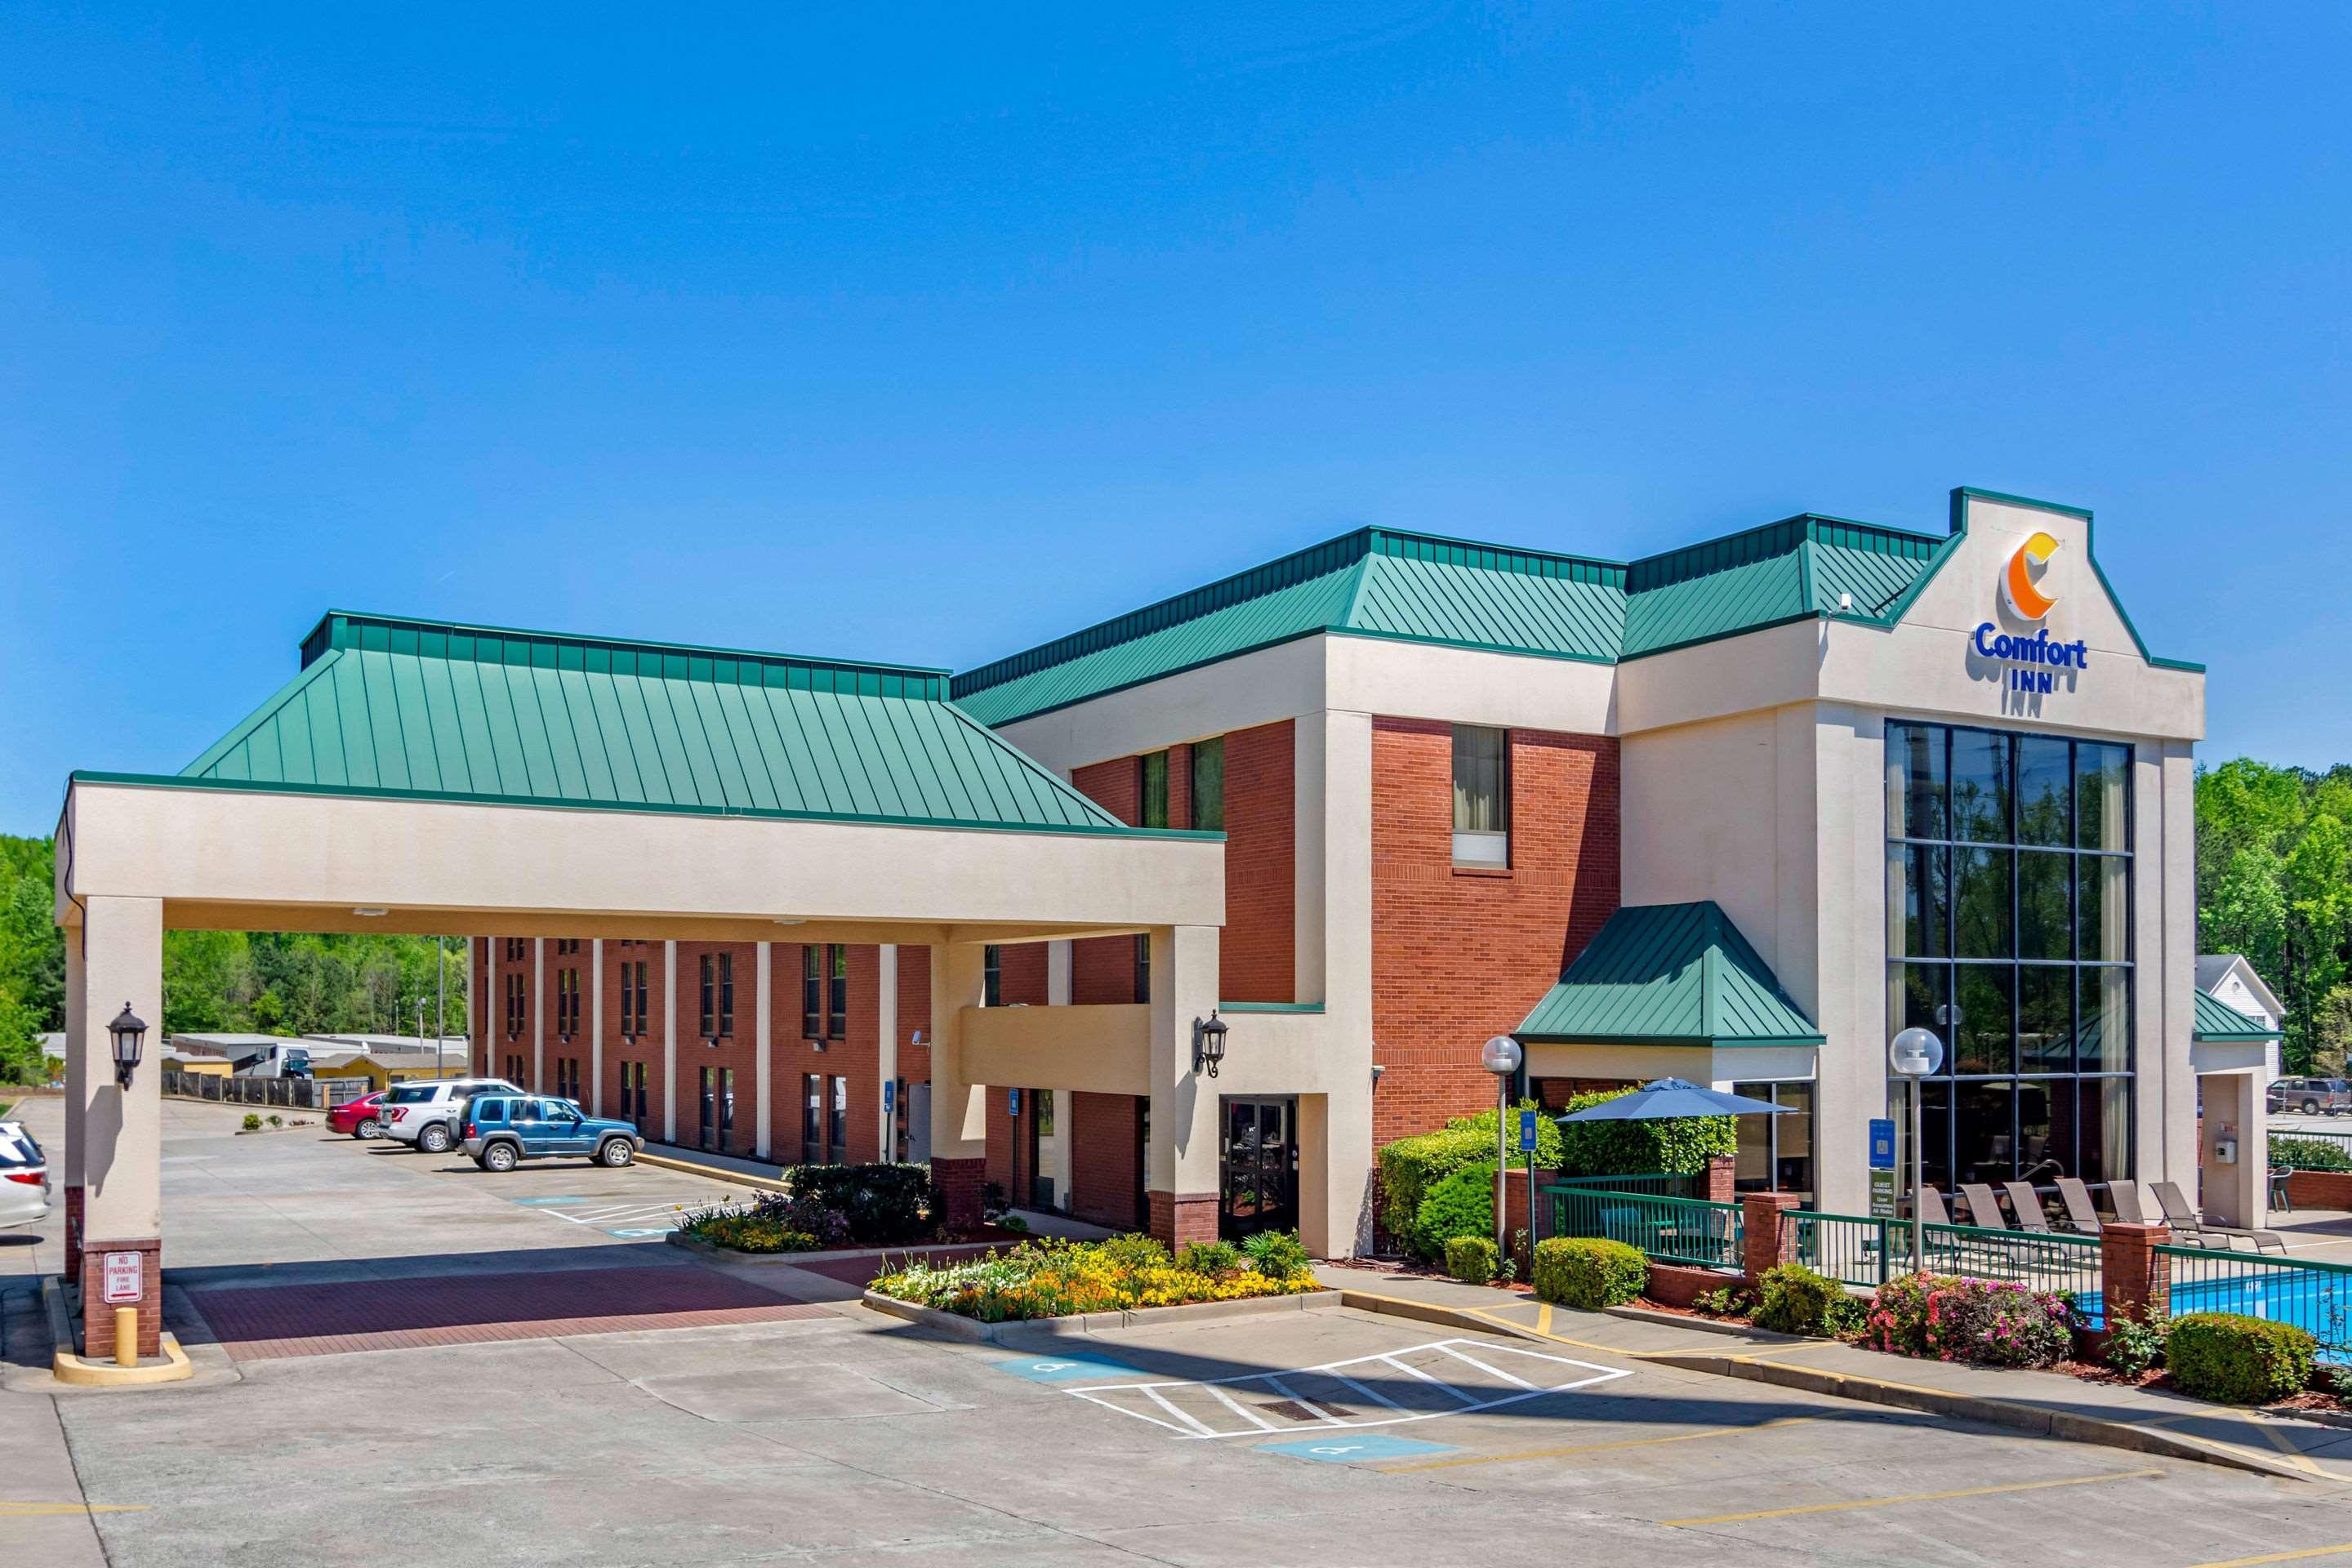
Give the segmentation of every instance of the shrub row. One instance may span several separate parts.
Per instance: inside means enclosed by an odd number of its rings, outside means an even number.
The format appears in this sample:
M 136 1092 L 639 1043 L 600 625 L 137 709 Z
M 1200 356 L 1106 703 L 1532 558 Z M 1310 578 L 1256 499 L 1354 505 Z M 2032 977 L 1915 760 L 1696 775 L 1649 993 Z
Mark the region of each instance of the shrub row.
M 1536 1244 L 1531 1282 L 1538 1299 L 1590 1311 L 1637 1300 L 1647 1284 L 1648 1262 L 1641 1251 L 1626 1244 L 1604 1239 L 1552 1237 Z

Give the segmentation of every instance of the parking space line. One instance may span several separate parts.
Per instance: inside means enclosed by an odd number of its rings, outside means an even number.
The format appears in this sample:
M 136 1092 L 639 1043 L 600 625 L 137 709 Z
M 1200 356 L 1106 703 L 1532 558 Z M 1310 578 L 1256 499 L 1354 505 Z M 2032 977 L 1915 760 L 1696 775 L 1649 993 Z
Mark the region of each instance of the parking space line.
M 76 1502 L 31 1502 L 0 1501 L 0 1518 L 12 1517 L 79 1516 L 92 1514 L 150 1510 L 150 1505 L 108 1505 Z
M 1390 1366 L 1464 1401 L 1465 1405 L 1475 1404 L 1475 1399 L 1455 1385 L 1444 1382 L 1415 1367 L 1387 1355 L 1375 1358 Z
M 1444 1353 L 1504 1381 L 1523 1389 L 1534 1389 L 1537 1385 L 1510 1373 L 1506 1372 L 1465 1352 L 1448 1346 L 1439 1346 Z
M 1600 1443 L 1488 1456 L 1473 1456 L 1446 1460 L 1379 1467 L 1385 1473 L 1402 1473 L 1566 1457 L 1613 1450 L 1672 1444 L 1734 1435 L 1744 1435 L 1812 1422 L 1820 1417 L 1802 1416 L 1777 1418 L 1748 1426 L 1729 1426 L 1637 1439 L 1621 1439 Z
M 1330 1374 L 1335 1381 L 1343 1384 L 1366 1399 L 1393 1410 L 1402 1411 L 1404 1407 L 1370 1386 L 1335 1372 Z
M 1139 1390 L 1152 1402 L 1194 1431 L 1204 1436 L 1214 1436 L 1215 1432 L 1205 1424 L 1181 1410 L 1150 1386 L 1145 1385 Z
M 2287 1435 L 2248 1411 L 2237 1411 L 2242 1419 L 2261 1431 L 2267 1440 L 2297 1468 L 2315 1475 L 2334 1479 L 2329 1473 L 2295 1446 Z
M 1331 1425 L 1342 1425 L 1338 1417 L 1298 1394 L 1277 1375 L 1269 1373 L 1264 1375 L 1264 1380 L 1287 1400 L 1310 1413 L 1319 1420 Z
M 2243 1557 L 2196 1565 L 2196 1568 L 2255 1568 L 2259 1565 L 2305 1560 L 2352 1552 L 2352 1542 L 2334 1545 Z
M 1703 1526 L 1849 1510 L 1920 1501 L 1945 1500 L 2074 1487 L 2162 1476 L 2162 1469 L 2148 1468 L 2086 1477 L 2058 1479 L 1932 1492 L 1796 1506 L 1730 1514 L 1659 1521 L 1659 1525 L 1670 1527 Z
M 1266 1431 L 1275 1431 L 1282 1429 L 1233 1398 L 1213 1384 L 1202 1384 L 1213 1396 L 1233 1412 Z

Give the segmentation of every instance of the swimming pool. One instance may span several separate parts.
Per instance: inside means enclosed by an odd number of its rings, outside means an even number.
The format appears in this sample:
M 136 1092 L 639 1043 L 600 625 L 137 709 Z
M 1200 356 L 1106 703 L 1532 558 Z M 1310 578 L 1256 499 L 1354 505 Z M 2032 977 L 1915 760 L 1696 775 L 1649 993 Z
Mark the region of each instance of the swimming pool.
M 2196 1312 L 2233 1313 L 2294 1324 L 2313 1334 L 2319 1345 L 2319 1360 L 2352 1363 L 2352 1270 L 2284 1263 L 2252 1263 L 2245 1255 L 2207 1254 L 2189 1256 L 2171 1254 L 2170 1314 L 2176 1318 Z M 2080 1297 L 2078 1306 L 2093 1322 L 2103 1321 L 2103 1304 L 2097 1293 Z

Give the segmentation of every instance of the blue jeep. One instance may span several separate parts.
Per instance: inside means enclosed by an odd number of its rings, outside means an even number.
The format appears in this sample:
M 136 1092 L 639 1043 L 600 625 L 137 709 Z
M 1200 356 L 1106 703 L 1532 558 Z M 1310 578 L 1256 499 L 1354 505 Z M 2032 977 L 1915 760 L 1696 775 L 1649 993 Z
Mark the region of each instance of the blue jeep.
M 615 1169 L 631 1163 L 643 1140 L 630 1122 L 586 1116 L 575 1101 L 551 1097 L 488 1094 L 469 1099 L 458 1117 L 463 1149 L 484 1171 L 507 1172 L 522 1160 L 567 1156 L 584 1157 Z

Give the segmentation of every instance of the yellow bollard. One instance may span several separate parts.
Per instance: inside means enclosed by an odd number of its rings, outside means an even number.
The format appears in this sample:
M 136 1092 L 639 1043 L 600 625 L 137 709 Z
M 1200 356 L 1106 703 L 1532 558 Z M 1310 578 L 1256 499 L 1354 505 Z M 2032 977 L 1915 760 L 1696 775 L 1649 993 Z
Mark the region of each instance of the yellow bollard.
M 115 1358 L 119 1366 L 136 1367 L 139 1363 L 139 1314 L 136 1306 L 118 1306 L 115 1310 Z

